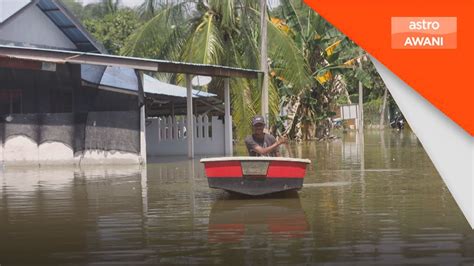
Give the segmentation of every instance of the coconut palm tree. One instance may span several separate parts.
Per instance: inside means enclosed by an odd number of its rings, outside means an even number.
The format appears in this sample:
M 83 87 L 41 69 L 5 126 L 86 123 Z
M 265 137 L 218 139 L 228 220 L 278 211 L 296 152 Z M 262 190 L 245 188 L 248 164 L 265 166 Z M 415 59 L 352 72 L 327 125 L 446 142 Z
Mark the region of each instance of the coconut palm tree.
M 211 0 L 177 1 L 161 1 L 158 9 L 153 17 L 131 36 L 122 50 L 122 54 L 206 64 L 214 64 L 253 69 L 259 69 L 259 52 L 260 22 L 258 1 L 250 0 Z M 296 93 L 306 87 L 313 82 L 302 52 L 293 39 L 286 31 L 277 24 L 269 20 L 268 27 L 268 38 L 269 64 L 274 72 L 292 84 L 292 90 Z M 231 79 L 232 113 L 238 136 L 242 137 L 250 132 L 250 118 L 260 110 L 260 103 L 261 93 L 258 81 L 242 79 Z M 269 89 L 270 116 L 273 120 L 279 114 L 279 96 L 275 82 L 270 82 Z M 219 91 L 222 86 L 222 80 L 216 79 L 209 86 L 209 90 Z M 166 79 L 179 83 L 183 83 L 183 77 L 179 75 L 167 75 Z

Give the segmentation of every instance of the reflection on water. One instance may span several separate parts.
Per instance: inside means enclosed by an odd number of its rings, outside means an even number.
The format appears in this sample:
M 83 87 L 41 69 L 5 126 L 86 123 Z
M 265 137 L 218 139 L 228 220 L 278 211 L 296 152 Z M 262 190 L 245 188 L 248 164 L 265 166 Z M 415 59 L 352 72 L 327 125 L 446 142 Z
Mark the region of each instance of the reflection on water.
M 236 264 L 309 264 L 318 262 L 375 264 L 386 263 L 417 263 L 472 264 L 474 260 L 474 234 L 415 136 L 407 131 L 399 133 L 389 131 L 385 134 L 367 133 L 363 140 L 355 134 L 348 134 L 332 142 L 292 144 L 282 153 L 311 159 L 303 189 L 297 194 L 273 197 L 253 198 L 236 198 L 222 191 L 209 189 L 202 166 L 198 161 L 181 158 L 152 158 L 147 167 L 116 167 L 62 168 L 54 167 L 28 168 L 4 168 L 0 170 L 0 264 L 72 263 L 187 264 L 211 264 L 232 262 Z M 237 154 L 245 154 L 245 147 L 237 146 Z
M 219 200 L 213 204 L 210 215 L 209 228 L 208 234 L 209 238 L 209 242 L 217 243 L 236 242 L 244 242 L 245 239 L 252 238 L 259 234 L 280 240 L 285 240 L 304 237 L 309 231 L 309 227 L 303 211 L 301 205 L 299 197 L 291 197 L 285 196 L 280 198 L 260 199 L 227 199 Z
M 209 248 L 222 250 L 224 255 L 236 264 L 242 264 L 256 262 L 267 264 L 282 263 L 304 263 L 312 250 L 314 241 L 308 223 L 297 194 L 288 194 L 279 197 L 253 199 L 249 198 L 239 199 L 228 198 L 217 200 L 213 205 L 209 216 L 208 235 Z

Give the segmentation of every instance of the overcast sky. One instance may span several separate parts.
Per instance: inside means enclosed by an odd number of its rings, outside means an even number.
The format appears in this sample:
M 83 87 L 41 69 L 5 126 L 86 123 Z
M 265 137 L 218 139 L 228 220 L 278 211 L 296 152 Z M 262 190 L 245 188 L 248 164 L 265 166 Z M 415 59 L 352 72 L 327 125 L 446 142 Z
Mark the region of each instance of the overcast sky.
M 136 6 L 142 3 L 145 0 L 121 0 L 121 3 L 127 6 L 131 7 Z M 95 3 L 101 1 L 99 0 L 76 0 L 76 2 L 81 2 L 85 5 L 89 4 L 90 3 Z
M 145 0 L 121 0 L 121 3 L 124 5 L 131 7 L 133 7 L 141 4 Z M 91 3 L 95 3 L 101 1 L 99 0 L 76 0 L 76 2 L 81 2 L 85 5 Z M 267 3 L 269 3 L 269 5 L 273 7 L 279 4 L 279 0 L 267 0 Z

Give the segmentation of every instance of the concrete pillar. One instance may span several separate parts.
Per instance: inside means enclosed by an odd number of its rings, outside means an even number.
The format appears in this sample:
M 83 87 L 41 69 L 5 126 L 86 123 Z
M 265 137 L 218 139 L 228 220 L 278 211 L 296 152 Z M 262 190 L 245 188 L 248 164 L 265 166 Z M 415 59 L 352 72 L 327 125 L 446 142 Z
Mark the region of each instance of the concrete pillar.
M 225 119 L 224 117 L 225 123 L 225 139 L 224 137 L 225 145 L 224 143 L 225 151 L 225 155 L 228 156 L 232 156 L 233 154 L 233 145 L 232 140 L 233 142 L 232 127 L 232 119 L 230 109 L 230 87 L 229 82 L 230 84 L 229 78 L 224 79 L 224 85 L 225 115 Z
M 147 157 L 146 138 L 146 122 L 145 105 L 142 105 L 140 108 L 140 155 L 142 160 L 142 164 L 145 164 L 146 166 L 147 161 Z
M 0 135 L 0 167 L 3 163 L 3 137 L 4 136 Z M 3 130 L 1 126 L 0 125 L 0 130 Z
M 192 79 L 191 75 L 187 74 L 186 73 L 186 77 L 187 99 L 187 124 L 186 128 L 188 144 L 188 158 L 192 159 L 193 158 L 194 158 L 194 125 L 193 120 L 194 122 L 193 114 L 192 93 L 192 86 L 191 79 Z
M 140 151 L 141 163 L 145 165 L 147 162 L 147 158 L 146 137 L 146 119 L 145 104 L 143 82 L 143 74 L 142 72 L 137 70 L 136 73 L 138 81 L 138 95 L 140 118 Z

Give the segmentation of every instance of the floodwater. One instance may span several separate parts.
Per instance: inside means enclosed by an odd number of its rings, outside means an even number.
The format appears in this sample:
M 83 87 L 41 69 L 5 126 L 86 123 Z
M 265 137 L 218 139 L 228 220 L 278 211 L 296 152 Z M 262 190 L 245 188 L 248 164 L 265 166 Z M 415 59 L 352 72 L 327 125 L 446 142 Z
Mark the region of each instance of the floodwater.
M 331 142 L 311 142 L 283 147 L 282 154 L 311 159 L 303 189 L 297 193 L 256 199 L 231 196 L 225 192 L 208 188 L 202 165 L 197 160 L 191 161 L 181 158 L 168 158 L 152 159 L 146 168 L 134 167 L 118 167 L 60 168 L 56 167 L 26 168 L 4 167 L 0 172 L 0 265 L 21 264 L 229 264 L 273 265 L 278 264 L 314 264 L 318 263 L 376 265 L 385 263 L 404 264 L 461 264 L 472 265 L 474 261 L 474 234 L 416 137 L 408 131 L 401 133 L 388 131 L 384 134 L 368 131 L 363 140 L 355 134 L 348 134 Z M 235 152 L 242 156 L 245 152 L 243 146 L 238 146 Z

